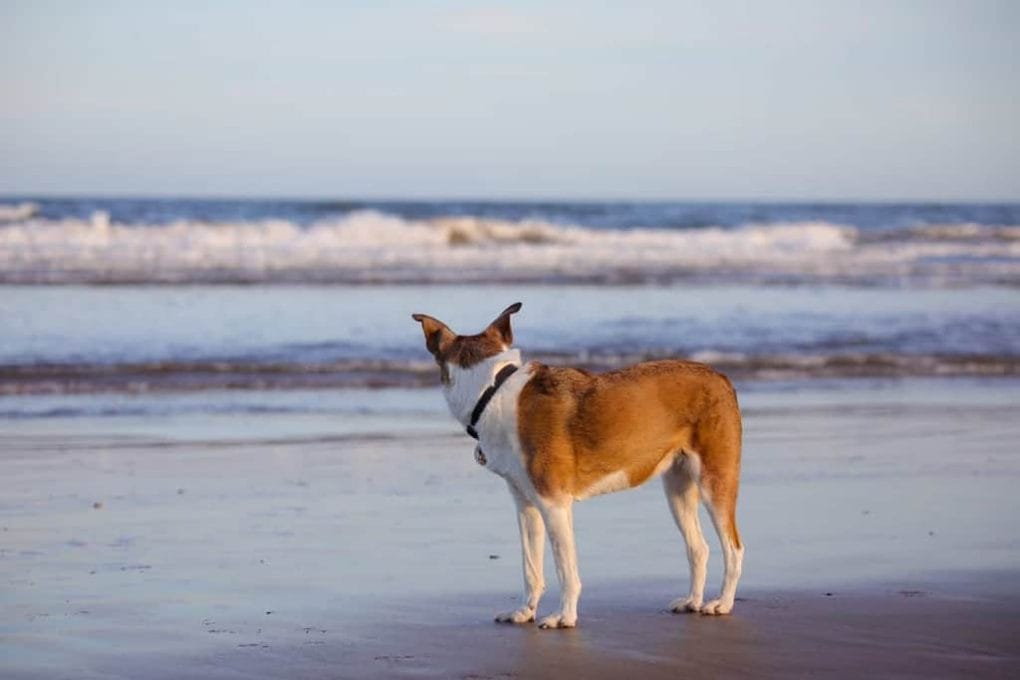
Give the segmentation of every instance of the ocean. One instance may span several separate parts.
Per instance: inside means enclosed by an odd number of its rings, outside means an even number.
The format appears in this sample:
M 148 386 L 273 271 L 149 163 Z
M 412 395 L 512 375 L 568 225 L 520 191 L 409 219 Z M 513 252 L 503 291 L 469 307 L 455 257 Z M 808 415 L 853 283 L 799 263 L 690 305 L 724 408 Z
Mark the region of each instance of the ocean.
M 522 300 L 524 310 L 514 318 L 518 344 L 529 358 L 603 371 L 647 358 L 680 357 L 709 362 L 742 384 L 780 386 L 803 380 L 893 380 L 907 377 L 1001 379 L 1020 375 L 1020 204 L 816 204 L 565 202 L 209 200 L 5 197 L 0 209 L 0 418 L 15 419 L 129 414 L 176 407 L 205 410 L 323 409 L 327 391 L 430 387 L 437 374 L 410 313 L 429 312 L 465 334 L 480 331 L 505 305 Z
M 77 668 L 83 677 L 159 677 L 252 676 L 451 677 L 560 674 L 670 676 L 729 663 L 733 674 L 790 674 L 790 659 L 801 659 L 802 675 L 853 667 L 865 655 L 889 676 L 927 669 L 970 677 L 1015 667 L 1020 459 L 1020 206 L 233 201 L 0 198 L 0 607 L 5 669 L 11 677 L 53 677 Z M 667 614 L 666 603 L 687 592 L 685 548 L 656 483 L 578 504 L 574 512 L 584 590 L 580 627 L 566 635 L 494 626 L 492 615 L 517 605 L 520 581 L 519 534 L 504 481 L 475 464 L 474 442 L 449 415 L 414 312 L 433 314 L 461 333 L 477 333 L 509 304 L 521 301 L 513 331 L 524 358 L 605 371 L 650 357 L 683 357 L 711 363 L 736 382 L 744 427 L 738 518 L 747 553 L 735 614 L 727 621 Z M 711 546 L 708 593 L 717 593 L 723 571 L 714 532 L 705 532 Z M 557 602 L 552 559 L 547 559 L 544 616 Z
M 420 202 L 49 199 L 5 199 L 0 207 L 0 283 L 359 283 L 591 283 L 609 285 L 690 282 L 768 284 L 926 285 L 949 286 L 983 284 L 1017 286 L 1020 282 L 1020 205 L 848 204 Z

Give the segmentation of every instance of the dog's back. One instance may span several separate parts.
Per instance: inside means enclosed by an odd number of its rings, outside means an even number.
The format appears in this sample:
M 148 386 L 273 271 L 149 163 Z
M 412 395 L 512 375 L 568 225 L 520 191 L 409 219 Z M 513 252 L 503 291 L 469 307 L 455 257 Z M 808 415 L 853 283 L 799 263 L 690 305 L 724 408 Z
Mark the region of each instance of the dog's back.
M 664 359 L 606 373 L 593 374 L 575 369 L 533 365 L 532 376 L 520 394 L 519 428 L 523 452 L 528 461 L 529 472 L 540 493 L 566 492 L 578 498 L 616 489 L 610 481 L 604 489 L 598 488 L 601 481 L 611 477 L 623 487 L 635 486 L 664 471 L 679 453 L 699 456 L 703 476 L 735 484 L 740 461 L 741 424 L 736 395 L 728 379 L 704 364 Z
M 735 517 L 741 454 L 741 421 L 735 391 L 726 377 L 702 364 L 684 361 L 654 361 L 603 374 L 533 363 L 521 365 L 519 352 L 513 349 L 510 316 L 521 309 L 520 302 L 505 309 L 480 335 L 460 336 L 439 320 L 424 314 L 413 315 L 422 325 L 426 346 L 436 359 L 451 412 L 492 456 L 477 459 L 506 480 L 517 506 L 522 545 L 525 589 L 522 607 L 496 616 L 497 621 L 519 623 L 532 621 L 545 584 L 542 568 L 544 538 L 547 530 L 561 583 L 560 610 L 538 622 L 542 628 L 574 627 L 581 587 L 574 544 L 572 504 L 577 500 L 634 486 L 661 474 L 668 504 L 687 545 L 691 593 L 670 603 L 671 610 L 724 615 L 732 610 L 744 552 Z M 719 534 L 725 562 L 722 591 L 717 599 L 703 603 L 708 550 L 699 522 L 698 506 L 703 501 Z

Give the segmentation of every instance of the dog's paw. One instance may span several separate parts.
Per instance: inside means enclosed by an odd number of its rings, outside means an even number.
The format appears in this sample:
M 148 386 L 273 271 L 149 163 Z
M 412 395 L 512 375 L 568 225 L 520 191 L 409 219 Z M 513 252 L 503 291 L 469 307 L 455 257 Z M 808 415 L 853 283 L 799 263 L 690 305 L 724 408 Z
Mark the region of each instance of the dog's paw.
M 674 613 L 695 613 L 701 611 L 702 607 L 702 600 L 687 596 L 689 597 L 678 598 L 672 601 L 669 605 L 669 609 Z
M 513 611 L 499 614 L 493 619 L 498 623 L 504 623 L 521 624 L 535 621 L 535 611 L 525 606 Z
M 576 625 L 576 616 L 572 618 L 568 618 L 562 614 L 558 613 L 542 618 L 539 622 L 539 629 L 555 629 L 574 628 Z
M 720 599 L 716 599 L 704 604 L 700 611 L 705 615 L 721 615 L 728 614 L 732 611 L 733 605 L 733 600 L 727 601 Z

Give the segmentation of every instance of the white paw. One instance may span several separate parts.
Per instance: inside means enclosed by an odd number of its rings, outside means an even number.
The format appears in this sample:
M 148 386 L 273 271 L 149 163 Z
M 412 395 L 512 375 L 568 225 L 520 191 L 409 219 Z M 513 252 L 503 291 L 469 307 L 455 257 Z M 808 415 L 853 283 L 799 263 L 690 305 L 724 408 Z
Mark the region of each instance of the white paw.
M 672 601 L 669 605 L 669 609 L 674 613 L 688 613 L 701 611 L 702 606 L 702 602 L 701 598 L 695 598 L 689 595 L 688 597 L 678 598 Z
M 499 614 L 495 618 L 496 623 L 506 623 L 521 624 L 531 622 L 535 620 L 535 611 L 525 606 L 513 611 Z
M 720 599 L 716 599 L 705 604 L 700 610 L 703 615 L 721 615 L 728 614 L 732 611 L 733 605 L 733 600 L 727 601 Z
M 574 628 L 576 625 L 576 616 L 570 618 L 558 613 L 542 618 L 539 622 L 539 629 L 551 629 Z

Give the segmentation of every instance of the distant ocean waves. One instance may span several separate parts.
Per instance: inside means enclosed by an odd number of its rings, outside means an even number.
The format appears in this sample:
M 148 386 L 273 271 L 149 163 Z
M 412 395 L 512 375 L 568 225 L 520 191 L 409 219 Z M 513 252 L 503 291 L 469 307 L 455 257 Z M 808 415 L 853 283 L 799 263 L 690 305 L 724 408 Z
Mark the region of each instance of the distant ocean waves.
M 296 362 L 218 359 L 214 360 L 137 362 L 131 363 L 48 363 L 0 365 L 0 395 L 127 393 L 131 394 L 217 390 L 283 390 L 429 387 L 438 385 L 438 371 L 432 361 L 400 360 L 341 360 L 326 362 Z M 795 380 L 811 378 L 968 377 L 994 378 L 1020 376 L 1020 355 L 905 354 L 840 352 L 829 354 L 757 354 L 698 352 L 686 358 L 706 362 L 736 380 Z M 527 357 L 555 365 L 569 365 L 596 371 L 611 370 L 640 360 L 660 358 L 665 354 L 584 354 L 538 353 Z
M 908 224 L 885 229 L 867 229 L 827 220 L 752 221 L 735 225 L 686 227 L 595 227 L 533 217 L 515 218 L 463 215 L 410 217 L 373 209 L 358 209 L 306 221 L 279 217 L 213 221 L 188 217 L 158 221 L 118 222 L 101 210 L 87 216 L 48 216 L 33 203 L 0 204 L 0 284 L 273 283 L 586 282 L 601 284 L 655 283 L 687 280 L 720 282 L 968 285 L 1020 285 L 1020 225 L 967 222 Z

